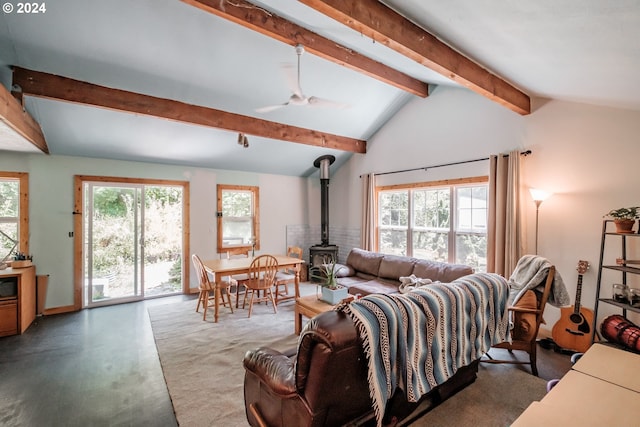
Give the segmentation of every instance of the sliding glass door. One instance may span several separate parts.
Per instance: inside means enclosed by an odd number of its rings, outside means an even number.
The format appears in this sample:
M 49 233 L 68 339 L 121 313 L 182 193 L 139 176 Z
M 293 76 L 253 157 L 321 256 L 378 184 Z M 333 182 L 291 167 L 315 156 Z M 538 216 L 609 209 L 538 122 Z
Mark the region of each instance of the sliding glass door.
M 83 231 L 84 241 L 83 260 L 84 282 L 84 306 L 94 306 L 139 300 L 144 298 L 176 294 L 182 292 L 183 231 L 183 194 L 181 186 L 166 186 L 110 182 L 84 182 L 84 202 Z

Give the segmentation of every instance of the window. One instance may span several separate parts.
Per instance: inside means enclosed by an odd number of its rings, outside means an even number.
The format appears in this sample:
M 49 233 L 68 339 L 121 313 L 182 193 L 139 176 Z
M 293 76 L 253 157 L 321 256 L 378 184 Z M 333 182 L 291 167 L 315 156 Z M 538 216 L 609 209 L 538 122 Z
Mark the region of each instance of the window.
M 218 252 L 245 253 L 254 249 L 259 249 L 259 187 L 247 186 L 217 185 L 217 207 L 218 225 L 217 229 L 218 239 Z
M 404 186 L 378 187 L 378 222 L 377 245 L 380 252 L 446 262 L 452 262 L 470 265 L 478 271 L 486 271 L 487 229 L 487 206 L 488 191 L 485 177 L 474 178 L 443 182 L 415 184 Z
M 181 292 L 188 293 L 191 262 L 189 240 L 190 185 L 188 181 L 102 176 L 74 175 L 74 212 L 79 213 L 73 215 L 74 231 L 74 310 L 129 301 L 133 301 Z
M 16 252 L 29 253 L 28 236 L 29 236 L 28 225 L 28 173 L 0 172 L 0 261 L 10 258 Z

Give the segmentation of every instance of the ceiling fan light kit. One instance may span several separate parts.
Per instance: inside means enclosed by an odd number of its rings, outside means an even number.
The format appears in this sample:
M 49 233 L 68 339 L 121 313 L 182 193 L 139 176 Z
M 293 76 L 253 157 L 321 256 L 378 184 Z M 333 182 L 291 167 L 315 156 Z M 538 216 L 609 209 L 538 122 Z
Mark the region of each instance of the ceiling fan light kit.
M 303 45 L 299 44 L 294 47 L 297 55 L 297 75 L 295 81 L 292 77 L 289 82 L 292 94 L 289 99 L 289 100 L 281 104 L 272 105 L 258 108 L 255 111 L 259 113 L 266 113 L 288 106 L 315 106 L 322 107 L 345 108 L 349 105 L 341 103 L 313 96 L 306 96 L 301 89 L 300 79 L 301 69 L 300 65 L 301 61 L 301 57 L 305 50 Z

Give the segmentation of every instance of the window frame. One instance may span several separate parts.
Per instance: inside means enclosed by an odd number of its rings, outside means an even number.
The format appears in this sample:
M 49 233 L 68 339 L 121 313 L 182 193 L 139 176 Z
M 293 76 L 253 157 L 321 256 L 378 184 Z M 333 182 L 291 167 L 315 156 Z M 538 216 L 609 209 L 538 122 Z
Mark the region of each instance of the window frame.
M 259 211 L 259 186 L 253 186 L 231 185 L 223 184 L 217 184 L 217 243 L 218 253 L 227 253 L 231 255 L 238 254 L 245 254 L 260 249 Z M 222 195 L 224 191 L 234 191 L 251 192 L 252 196 L 252 221 L 253 235 L 255 239 L 254 245 L 225 245 L 223 237 L 223 216 Z
M 0 171 L 0 180 L 17 180 L 19 184 L 19 188 L 18 225 L 18 241 L 17 251 L 27 254 L 30 254 L 29 249 L 29 174 L 25 172 L 14 172 Z
M 423 227 L 417 227 L 413 215 L 413 201 L 412 192 L 417 190 L 442 188 L 443 189 L 448 189 L 450 196 L 449 206 L 450 212 L 448 235 L 448 258 L 447 262 L 451 263 L 455 262 L 456 252 L 456 237 L 460 234 L 470 234 L 487 235 L 487 230 L 483 233 L 472 230 L 468 230 L 458 229 L 458 221 L 459 223 L 456 194 L 456 187 L 477 186 L 488 185 L 488 176 L 479 176 L 474 177 L 404 184 L 400 184 L 376 187 L 375 208 L 376 217 L 375 236 L 375 250 L 380 252 L 380 234 L 382 230 L 406 230 L 406 256 L 413 256 L 413 232 L 422 230 Z M 400 192 L 406 192 L 408 195 L 407 207 L 408 213 L 407 223 L 406 227 L 402 226 L 393 226 L 385 227 L 381 226 L 379 203 L 381 193 L 393 191 Z
M 83 298 L 84 272 L 83 265 L 85 236 L 84 235 L 84 219 L 85 197 L 84 190 L 86 182 L 120 183 L 126 185 L 156 185 L 183 186 L 183 228 L 182 235 L 184 256 L 182 261 L 183 287 L 183 293 L 191 293 L 190 284 L 190 229 L 190 183 L 186 181 L 179 181 L 159 179 L 133 178 L 106 176 L 74 175 L 74 213 L 73 217 L 74 231 L 73 235 L 74 241 L 74 262 L 73 266 L 74 282 L 74 296 L 73 310 L 77 311 L 83 309 Z

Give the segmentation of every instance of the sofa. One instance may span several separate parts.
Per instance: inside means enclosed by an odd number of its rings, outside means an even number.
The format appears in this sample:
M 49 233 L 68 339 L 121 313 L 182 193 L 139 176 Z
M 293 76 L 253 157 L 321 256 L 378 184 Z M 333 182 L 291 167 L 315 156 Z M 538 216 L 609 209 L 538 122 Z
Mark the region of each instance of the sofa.
M 406 425 L 468 385 L 475 380 L 479 360 L 492 343 L 502 341 L 505 337 L 507 320 L 506 309 L 508 287 L 504 278 L 486 273 L 479 273 L 464 277 L 450 284 L 435 284 L 399 296 L 371 295 L 350 303 L 344 303 L 334 311 L 325 312 L 311 319 L 301 334 L 296 348 L 283 353 L 264 346 L 248 351 L 242 361 L 245 369 L 244 388 L 245 410 L 250 426 L 288 427 L 337 426 L 397 426 Z M 439 378 L 438 382 L 413 402 L 405 396 L 401 380 L 378 406 L 373 396 L 371 374 L 374 347 L 380 349 L 389 347 L 376 345 L 352 311 L 376 302 L 376 300 L 411 300 L 419 301 L 429 321 L 420 321 L 423 328 L 398 326 L 411 321 L 406 316 L 398 315 L 392 316 L 395 320 L 384 324 L 395 324 L 398 330 L 411 331 L 411 342 L 419 342 L 428 354 L 438 348 L 447 348 L 454 352 L 446 359 L 436 355 L 431 364 L 417 364 L 424 373 L 424 366 L 431 366 L 430 374 L 424 377 Z M 388 360 L 397 352 L 384 350 L 382 359 Z M 448 375 L 442 375 L 439 364 L 447 364 Z M 439 294 L 439 304 L 426 294 Z M 467 287 L 474 287 L 473 292 L 466 291 Z M 390 332 L 387 336 L 399 336 L 394 332 Z
M 387 294 L 398 293 L 401 285 L 400 278 L 413 276 L 418 279 L 429 279 L 434 282 L 448 283 L 474 272 L 472 267 L 466 265 L 445 263 L 441 262 L 402 256 L 383 254 L 355 248 L 350 251 L 345 264 L 337 264 L 335 269 L 338 284 L 345 286 L 349 289 L 349 293 L 353 295 L 359 294 L 363 296 L 375 293 L 383 293 Z

